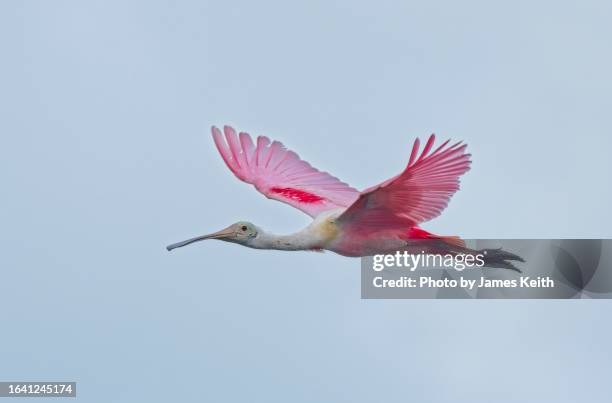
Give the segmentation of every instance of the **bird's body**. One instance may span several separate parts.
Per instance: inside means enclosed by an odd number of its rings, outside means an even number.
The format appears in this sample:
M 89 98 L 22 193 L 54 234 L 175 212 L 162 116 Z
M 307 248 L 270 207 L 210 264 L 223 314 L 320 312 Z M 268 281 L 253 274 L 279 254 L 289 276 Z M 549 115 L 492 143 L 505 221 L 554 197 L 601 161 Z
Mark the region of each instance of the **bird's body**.
M 368 256 L 374 254 L 391 253 L 398 250 L 408 250 L 412 249 L 421 251 L 422 240 L 432 240 L 437 239 L 452 243 L 454 237 L 438 237 L 419 228 L 412 228 L 402 234 L 392 230 L 387 231 L 383 230 L 371 233 L 366 233 L 362 235 L 343 231 L 342 227 L 338 225 L 337 220 L 343 213 L 344 209 L 334 209 L 320 214 L 306 227 L 292 234 L 284 235 L 277 235 L 269 233 L 260 228 L 255 227 L 259 235 L 245 242 L 239 242 L 245 246 L 257 249 L 266 249 L 290 251 L 304 250 L 309 251 L 319 251 L 328 250 L 347 257 L 355 257 Z
M 399 174 L 380 184 L 360 192 L 327 173 L 315 169 L 277 141 L 271 142 L 267 137 L 259 136 L 255 143 L 247 133 L 236 134 L 233 128 L 226 126 L 223 134 L 215 127 L 211 128 L 214 142 L 228 168 L 241 180 L 252 185 L 266 197 L 284 202 L 311 216 L 313 220 L 306 228 L 290 235 L 274 235 L 248 222 L 239 222 L 213 234 L 198 237 L 169 246 L 168 250 L 206 239 L 218 239 L 257 249 L 331 251 L 341 255 L 355 257 L 391 253 L 398 250 L 458 253 L 470 252 L 458 237 L 434 235 L 420 228 L 420 224 L 438 216 L 447 205 L 451 197 L 459 188 L 459 177 L 470 169 L 470 154 L 465 153 L 466 145 L 459 143 L 449 146 L 447 141 L 433 150 L 435 135 L 431 135 L 421 152 L 419 138 L 414 142 L 406 168 Z M 503 252 L 494 263 L 501 267 L 514 268 L 507 260 L 519 260 L 517 256 Z

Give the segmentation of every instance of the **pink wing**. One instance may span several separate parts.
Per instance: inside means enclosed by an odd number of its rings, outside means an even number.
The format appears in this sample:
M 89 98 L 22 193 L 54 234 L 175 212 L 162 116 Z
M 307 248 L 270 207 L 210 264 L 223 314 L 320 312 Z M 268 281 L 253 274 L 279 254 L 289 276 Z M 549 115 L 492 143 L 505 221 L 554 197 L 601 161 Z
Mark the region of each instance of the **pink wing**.
M 248 133 L 241 132 L 238 136 L 232 127 L 224 126 L 224 137 L 217 127 L 212 127 L 212 133 L 215 144 L 225 162 L 231 171 L 241 180 L 255 186 L 257 190 L 269 198 L 281 201 L 301 210 L 312 217 L 316 217 L 321 212 L 332 209 L 349 207 L 358 197 L 360 192 L 325 172 L 318 171 L 305 161 L 301 160 L 295 152 L 288 150 L 278 141 L 271 142 L 266 136 L 258 136 L 256 146 Z
M 353 230 L 365 233 L 394 229 L 405 230 L 436 217 L 446 208 L 451 197 L 459 188 L 459 177 L 470 169 L 470 154 L 465 153 L 466 146 L 459 142 L 447 148 L 448 140 L 430 154 L 436 136 L 432 133 L 419 158 L 419 138 L 415 140 L 407 167 L 402 173 L 378 185 L 363 191 L 355 203 L 350 206 L 338 219 L 338 223 L 344 226 L 350 226 Z

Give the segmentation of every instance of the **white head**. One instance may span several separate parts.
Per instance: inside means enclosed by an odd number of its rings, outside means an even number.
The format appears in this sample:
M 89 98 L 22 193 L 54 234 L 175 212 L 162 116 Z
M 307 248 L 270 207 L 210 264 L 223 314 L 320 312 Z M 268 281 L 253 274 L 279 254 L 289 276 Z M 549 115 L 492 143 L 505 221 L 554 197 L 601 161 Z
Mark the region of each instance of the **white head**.
M 251 241 L 256 238 L 261 231 L 257 226 L 249 222 L 243 221 L 239 221 L 226 228 L 214 233 L 193 238 L 167 246 L 166 249 L 170 251 L 176 248 L 182 247 L 199 241 L 210 239 L 214 239 L 241 244 L 241 245 L 250 246 Z

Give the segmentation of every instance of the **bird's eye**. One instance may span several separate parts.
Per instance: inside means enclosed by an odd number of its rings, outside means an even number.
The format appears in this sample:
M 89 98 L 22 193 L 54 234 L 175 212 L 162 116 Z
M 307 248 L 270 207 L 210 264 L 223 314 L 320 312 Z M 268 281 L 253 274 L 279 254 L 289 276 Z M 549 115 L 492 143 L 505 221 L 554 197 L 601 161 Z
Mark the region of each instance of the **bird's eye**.
M 247 230 L 247 226 L 244 226 L 244 224 L 241 228 L 242 231 L 246 231 Z

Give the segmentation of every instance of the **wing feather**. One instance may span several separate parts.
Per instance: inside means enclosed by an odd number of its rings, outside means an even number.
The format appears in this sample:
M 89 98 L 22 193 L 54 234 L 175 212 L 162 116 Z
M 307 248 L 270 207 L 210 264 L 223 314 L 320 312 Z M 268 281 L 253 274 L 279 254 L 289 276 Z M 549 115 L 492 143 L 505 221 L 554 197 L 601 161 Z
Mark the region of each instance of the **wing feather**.
M 419 156 L 420 140 L 416 139 L 413 145 L 407 166 L 402 173 L 376 186 L 364 190 L 359 197 L 337 220 L 340 225 L 349 226 L 354 230 L 364 233 L 396 229 L 402 231 L 438 216 L 446 207 L 451 197 L 459 188 L 459 177 L 470 169 L 470 154 L 465 153 L 467 145 L 458 142 L 448 147 L 448 140 L 431 152 L 436 136 L 432 134 Z
M 238 135 L 232 127 L 225 126 L 222 133 L 218 128 L 212 127 L 212 134 L 214 142 L 222 158 L 228 167 L 240 180 L 253 185 L 266 197 L 287 203 L 313 217 L 324 211 L 332 209 L 349 207 L 359 196 L 359 192 L 345 183 L 325 172 L 320 171 L 312 167 L 308 162 L 301 160 L 295 152 L 286 149 L 283 144 L 277 141 L 271 142 L 266 136 L 259 136 L 254 144 L 249 134 L 242 132 Z

